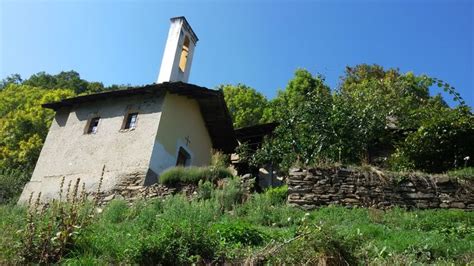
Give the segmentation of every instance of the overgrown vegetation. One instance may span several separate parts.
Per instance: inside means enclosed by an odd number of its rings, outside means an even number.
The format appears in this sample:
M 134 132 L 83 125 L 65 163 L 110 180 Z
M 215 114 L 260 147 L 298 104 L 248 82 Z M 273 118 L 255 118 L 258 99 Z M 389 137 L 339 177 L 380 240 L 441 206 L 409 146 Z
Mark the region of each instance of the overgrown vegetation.
M 453 177 L 463 179 L 467 179 L 474 180 L 474 167 L 465 167 L 467 168 L 463 168 L 449 171 L 445 174 L 449 176 L 449 177 Z
M 466 264 L 474 261 L 474 213 L 455 210 L 441 210 L 407 211 L 395 208 L 387 211 L 358 208 L 326 207 L 309 212 L 287 206 L 284 200 L 286 196 L 285 188 L 271 189 L 261 194 L 255 194 L 243 202 L 235 194 L 226 192 L 228 188 L 211 186 L 211 197 L 195 199 L 191 201 L 179 195 L 163 200 L 149 200 L 137 202 L 131 207 L 125 201 L 115 200 L 103 209 L 99 209 L 83 224 L 79 226 L 81 214 L 90 212 L 90 205 L 82 204 L 70 212 L 70 205 L 64 204 L 64 211 L 51 216 L 54 206 L 42 212 L 31 212 L 18 206 L 4 205 L 0 207 L 0 264 L 43 262 L 53 262 L 59 258 L 59 263 L 76 264 L 160 264 L 220 263 L 225 262 L 241 263 L 312 264 L 318 263 L 383 264 Z M 73 226 L 59 232 L 69 232 L 70 237 L 59 256 L 55 247 L 62 242 L 55 238 L 56 228 L 66 221 L 70 221 L 71 216 L 76 217 Z M 30 246 L 25 241 L 27 235 L 35 237 L 35 247 L 50 246 L 38 257 L 49 259 L 37 260 L 21 251 Z M 218 193 L 225 193 L 234 203 L 228 208 L 222 208 Z M 30 214 L 38 227 L 29 233 L 25 232 L 31 225 Z
M 179 183 L 198 184 L 199 181 L 210 181 L 215 184 L 219 179 L 228 178 L 233 176 L 231 172 L 227 168 L 210 166 L 212 167 L 193 167 L 174 167 L 164 171 L 159 178 L 159 182 L 163 184 L 170 185 L 175 185 Z
M 441 80 L 424 75 L 415 75 L 410 72 L 403 74 L 397 69 L 385 69 L 380 66 L 363 64 L 352 67 L 347 67 L 340 84 L 334 91 L 330 90 L 322 75 L 314 75 L 303 69 L 297 70 L 285 89 L 278 92 L 277 97 L 263 105 L 256 100 L 254 105 L 247 103 L 245 113 L 235 111 L 239 121 L 243 121 L 242 115 L 248 114 L 253 122 L 272 121 L 280 122 L 272 138 L 268 138 L 260 150 L 248 152 L 242 145 L 239 152 L 242 158 L 255 165 L 270 164 L 277 165 L 282 169 L 287 169 L 296 164 L 311 166 L 330 163 L 347 163 L 358 164 L 372 162 L 372 154 L 384 149 L 390 153 L 379 159 L 378 165 L 393 170 L 420 170 L 428 172 L 442 172 L 465 165 L 462 159 L 474 155 L 474 117 L 471 110 L 452 86 Z M 440 95 L 430 96 L 430 90 L 436 93 L 436 87 L 449 93 L 458 105 L 451 109 Z M 230 97 L 243 89 L 239 87 L 226 97 Z M 473 166 L 473 161 L 469 160 L 466 166 Z M 263 116 L 254 118 L 256 112 Z M 252 106 L 256 106 L 253 112 L 249 110 Z M 250 92 L 242 93 L 242 97 Z M 260 111 L 262 106 L 267 109 Z

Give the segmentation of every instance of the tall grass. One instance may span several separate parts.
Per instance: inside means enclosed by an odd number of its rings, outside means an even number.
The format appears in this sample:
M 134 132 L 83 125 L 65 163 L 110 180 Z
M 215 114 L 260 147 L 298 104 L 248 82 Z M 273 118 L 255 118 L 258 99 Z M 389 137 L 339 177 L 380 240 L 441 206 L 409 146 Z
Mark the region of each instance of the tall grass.
M 318 263 L 335 264 L 371 264 L 382 265 L 405 264 L 468 264 L 474 261 L 474 213 L 457 210 L 426 210 L 408 211 L 398 208 L 385 211 L 360 208 L 326 207 L 309 212 L 287 206 L 285 202 L 286 194 L 285 188 L 271 189 L 261 194 L 255 194 L 241 202 L 238 193 L 231 192 L 238 189 L 238 182 L 225 182 L 230 187 L 215 187 L 210 181 L 200 183 L 206 193 L 192 201 L 183 196 L 176 195 L 164 200 L 157 199 L 137 201 L 131 206 L 124 201 L 114 200 L 89 223 L 81 227 L 58 262 L 69 264 L 182 264 L 225 263 L 314 264 Z M 11 205 L 0 206 L 0 264 L 18 263 L 18 240 L 20 236 L 17 231 L 27 226 L 26 209 Z M 225 193 L 228 201 L 219 196 Z M 48 218 L 40 219 L 46 225 Z
M 14 169 L 0 169 L 0 204 L 4 204 L 14 202 L 16 202 L 24 186 L 29 180 L 31 176 L 31 172 L 26 170 Z
M 445 174 L 449 176 L 449 177 L 453 177 L 462 179 L 473 180 L 474 182 L 474 167 L 464 167 L 466 168 L 457 169 L 449 171 Z

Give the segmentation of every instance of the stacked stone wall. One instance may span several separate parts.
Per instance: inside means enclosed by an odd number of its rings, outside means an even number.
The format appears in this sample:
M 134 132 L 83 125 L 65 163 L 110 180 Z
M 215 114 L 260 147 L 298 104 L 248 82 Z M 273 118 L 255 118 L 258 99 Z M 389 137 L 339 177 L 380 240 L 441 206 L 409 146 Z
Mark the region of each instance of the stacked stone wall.
M 118 177 L 121 182 L 110 191 L 100 193 L 99 198 L 100 205 L 103 205 L 114 199 L 122 199 L 131 203 L 137 200 L 143 199 L 164 198 L 177 194 L 182 194 L 191 199 L 197 196 L 197 192 L 198 186 L 195 184 L 187 184 L 183 183 L 174 185 L 165 185 L 157 183 L 150 185 L 144 185 L 145 181 L 146 173 L 140 172 L 134 172 Z M 242 188 L 247 195 L 253 192 L 254 184 L 255 180 L 249 176 L 242 176 L 240 179 Z
M 373 207 L 382 209 L 397 206 L 411 208 L 427 209 L 432 208 L 452 208 L 470 210 L 474 210 L 474 181 L 460 180 L 440 175 L 436 176 L 419 174 L 409 174 L 396 178 L 387 176 L 377 171 L 361 171 L 342 168 L 326 169 L 319 168 L 305 169 L 291 169 L 287 182 L 288 186 L 288 203 L 306 209 L 313 209 L 320 206 L 333 205 Z

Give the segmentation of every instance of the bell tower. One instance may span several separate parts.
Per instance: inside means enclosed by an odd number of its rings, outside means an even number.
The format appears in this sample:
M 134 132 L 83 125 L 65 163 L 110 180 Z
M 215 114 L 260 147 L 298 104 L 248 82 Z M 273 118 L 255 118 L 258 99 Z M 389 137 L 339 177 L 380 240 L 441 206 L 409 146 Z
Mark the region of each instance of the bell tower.
M 184 16 L 171 18 L 171 23 L 166 44 L 158 77 L 157 83 L 170 82 L 175 82 L 179 81 L 187 83 L 190 73 L 194 50 L 198 39 L 191 27 Z

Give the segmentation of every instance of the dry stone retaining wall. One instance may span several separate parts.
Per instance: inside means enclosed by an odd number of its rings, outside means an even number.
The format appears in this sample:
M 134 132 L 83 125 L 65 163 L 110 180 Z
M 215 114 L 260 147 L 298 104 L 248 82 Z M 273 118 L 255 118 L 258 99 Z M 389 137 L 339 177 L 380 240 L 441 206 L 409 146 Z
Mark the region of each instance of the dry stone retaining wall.
M 344 168 L 324 169 L 319 168 L 305 169 L 291 169 L 288 179 L 288 200 L 289 204 L 307 209 L 313 209 L 321 206 L 334 204 L 351 207 L 356 206 L 374 207 L 383 209 L 395 206 L 424 209 L 433 208 L 452 208 L 470 210 L 474 210 L 474 182 L 449 178 L 445 176 L 431 176 L 409 175 L 398 181 L 375 172 L 363 172 Z
M 134 201 L 141 199 L 164 198 L 180 193 L 191 199 L 197 196 L 197 190 L 198 186 L 194 184 L 179 184 L 171 186 L 157 183 L 150 185 L 144 185 L 145 181 L 146 173 L 139 172 L 135 172 L 119 177 L 120 183 L 112 190 L 108 192 L 101 192 L 99 196 L 99 204 L 103 205 L 114 199 L 123 199 L 131 203 Z M 248 194 L 254 191 L 253 190 L 255 180 L 249 176 L 245 175 L 240 178 L 242 187 L 242 189 Z

